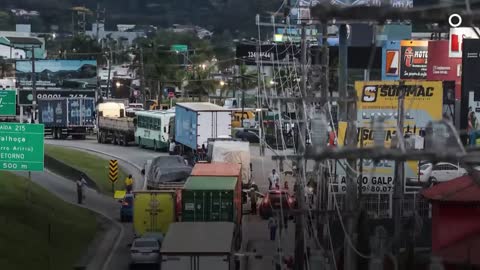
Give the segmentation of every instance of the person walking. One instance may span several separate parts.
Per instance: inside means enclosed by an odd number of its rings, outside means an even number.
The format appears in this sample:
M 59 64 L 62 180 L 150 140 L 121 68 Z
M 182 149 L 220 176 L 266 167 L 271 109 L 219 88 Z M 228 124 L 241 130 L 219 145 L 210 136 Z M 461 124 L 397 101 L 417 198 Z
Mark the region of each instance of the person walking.
M 279 180 L 279 175 L 277 174 L 275 169 L 272 169 L 272 172 L 268 179 L 269 181 L 269 190 L 271 190 L 273 186 L 277 187 L 280 179 Z
M 268 226 L 270 233 L 270 240 L 273 241 L 275 240 L 277 227 L 278 227 L 278 223 L 276 219 L 272 216 L 273 217 L 270 217 L 268 222 Z
M 131 173 L 125 180 L 125 185 L 126 191 L 127 193 L 131 193 L 133 189 L 133 179 Z
M 78 204 L 82 204 L 85 197 L 85 192 L 84 187 L 85 187 L 87 183 L 85 179 L 85 175 L 82 173 L 79 179 L 78 178 L 76 182 L 77 192 L 77 200 Z
M 251 211 L 252 215 L 256 215 L 257 213 L 257 194 L 254 188 L 252 187 L 249 192 L 250 192 L 249 197 L 250 197 L 251 205 Z

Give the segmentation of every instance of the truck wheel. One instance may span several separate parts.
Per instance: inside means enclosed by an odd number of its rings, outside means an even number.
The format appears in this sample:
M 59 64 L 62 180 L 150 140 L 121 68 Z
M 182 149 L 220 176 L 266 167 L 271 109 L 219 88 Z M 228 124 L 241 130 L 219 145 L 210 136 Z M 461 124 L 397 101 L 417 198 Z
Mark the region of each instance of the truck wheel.
M 58 139 L 59 137 L 58 131 L 55 127 L 52 131 L 52 136 L 55 138 L 53 139 Z
M 97 141 L 98 143 L 102 143 L 101 137 L 101 133 L 102 132 L 98 131 L 97 136 Z
M 143 145 L 140 137 L 138 137 L 138 145 L 142 148 L 144 148 L 144 145 Z
M 153 147 L 154 151 L 157 151 L 158 150 L 156 142 L 156 140 L 154 140 Z
M 113 135 L 112 138 L 112 142 L 115 146 L 116 145 L 118 144 L 116 135 Z
M 128 146 L 128 144 L 127 135 L 124 135 L 123 138 L 123 144 L 124 146 Z

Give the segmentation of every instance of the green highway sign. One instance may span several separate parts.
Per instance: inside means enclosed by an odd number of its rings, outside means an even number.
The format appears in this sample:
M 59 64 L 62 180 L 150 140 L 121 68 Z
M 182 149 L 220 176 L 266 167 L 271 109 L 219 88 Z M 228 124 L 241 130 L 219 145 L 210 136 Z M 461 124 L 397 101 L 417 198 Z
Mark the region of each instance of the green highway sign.
M 188 50 L 188 46 L 186 45 L 179 44 L 175 44 L 171 46 L 171 51 L 183 52 L 187 52 Z
M 0 115 L 16 115 L 16 91 L 14 90 L 0 90 Z
M 44 124 L 31 124 L 9 123 L 0 123 L 0 170 L 19 171 L 43 171 L 44 167 Z

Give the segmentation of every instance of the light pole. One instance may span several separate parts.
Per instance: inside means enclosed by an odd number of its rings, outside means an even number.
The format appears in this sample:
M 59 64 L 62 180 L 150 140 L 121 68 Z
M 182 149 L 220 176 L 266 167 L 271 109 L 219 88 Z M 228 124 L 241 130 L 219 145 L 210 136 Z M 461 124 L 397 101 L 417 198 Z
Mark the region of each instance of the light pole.
M 118 88 L 122 86 L 124 86 L 135 92 L 135 91 L 139 91 L 138 90 L 128 85 L 124 84 L 121 83 L 117 81 L 115 85 L 116 85 L 117 89 Z M 140 93 L 140 95 L 143 95 L 143 93 Z M 142 105 L 145 106 L 145 104 Z

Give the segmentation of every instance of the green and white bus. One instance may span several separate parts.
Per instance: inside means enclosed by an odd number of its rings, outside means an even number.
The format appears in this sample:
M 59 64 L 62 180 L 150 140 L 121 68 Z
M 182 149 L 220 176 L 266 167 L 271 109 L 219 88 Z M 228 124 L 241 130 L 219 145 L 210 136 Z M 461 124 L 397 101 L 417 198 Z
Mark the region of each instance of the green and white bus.
M 154 151 L 168 149 L 169 139 L 169 126 L 170 118 L 175 116 L 174 111 L 169 110 L 167 111 L 140 111 L 136 112 L 137 121 L 135 131 L 135 141 L 139 147 L 146 148 L 150 148 L 156 150 Z

